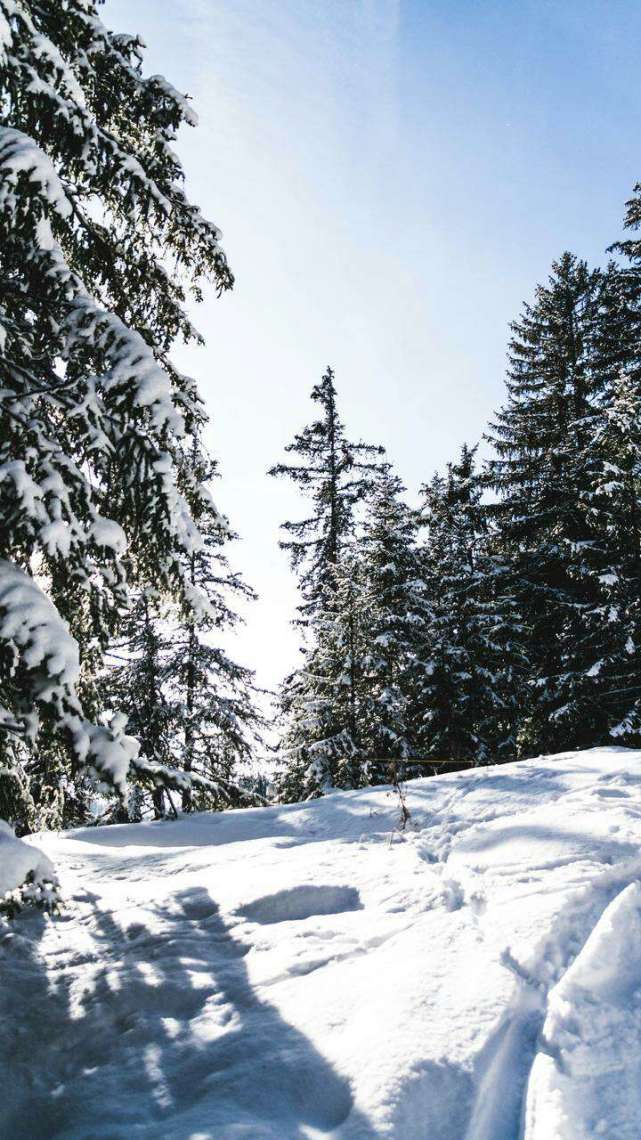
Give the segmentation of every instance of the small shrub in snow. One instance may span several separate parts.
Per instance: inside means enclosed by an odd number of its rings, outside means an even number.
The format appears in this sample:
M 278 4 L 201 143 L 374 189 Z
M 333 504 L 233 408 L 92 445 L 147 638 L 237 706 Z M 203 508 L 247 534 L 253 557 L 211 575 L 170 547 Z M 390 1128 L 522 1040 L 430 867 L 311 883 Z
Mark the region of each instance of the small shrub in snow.
M 55 878 L 50 879 L 36 880 L 34 872 L 29 872 L 26 881 L 20 886 L 6 893 L 0 900 L 0 915 L 13 919 L 19 912 L 28 907 L 33 907 L 48 913 L 57 913 L 60 909 L 60 897 L 59 886 Z

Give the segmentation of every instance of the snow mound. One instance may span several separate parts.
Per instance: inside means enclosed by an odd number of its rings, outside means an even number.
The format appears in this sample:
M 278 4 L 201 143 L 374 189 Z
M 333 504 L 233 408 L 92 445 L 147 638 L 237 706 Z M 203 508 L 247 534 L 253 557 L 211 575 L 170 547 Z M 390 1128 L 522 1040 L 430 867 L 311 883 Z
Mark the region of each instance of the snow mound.
M 37 838 L 57 864 L 68 905 L 60 920 L 44 923 L 35 914 L 18 917 L 0 948 L 0 1135 L 15 1138 L 218 1140 L 375 1140 L 628 1140 L 638 1137 L 641 1110 L 641 752 L 610 747 L 408 782 L 409 826 L 400 831 L 398 799 L 389 787 L 334 794 L 310 803 L 181 818 L 171 823 L 116 826 Z
M 615 1137 L 619 1140 L 638 1140 L 641 1115 L 641 1082 L 638 1075 L 641 1056 L 641 883 L 635 881 L 624 888 L 607 908 L 578 955 L 549 997 L 540 1045 L 531 1072 L 527 1096 L 525 1140 L 583 1140 L 587 1137 Z
M 54 869 L 50 860 L 40 851 L 15 836 L 13 831 L 5 821 L 0 820 L 0 898 L 24 884 L 28 876 L 32 874 L 35 882 L 50 881 L 55 879 Z

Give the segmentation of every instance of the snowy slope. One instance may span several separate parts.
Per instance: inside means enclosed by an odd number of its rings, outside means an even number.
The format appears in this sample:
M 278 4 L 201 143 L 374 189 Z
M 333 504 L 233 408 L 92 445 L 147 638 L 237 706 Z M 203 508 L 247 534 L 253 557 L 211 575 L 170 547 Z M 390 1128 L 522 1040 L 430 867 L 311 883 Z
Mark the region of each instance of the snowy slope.
M 609 748 L 409 783 L 410 826 L 403 836 L 394 830 L 399 813 L 387 789 L 337 794 L 314 803 L 40 837 L 38 843 L 56 863 L 69 904 L 62 920 L 23 915 L 0 940 L 0 1135 L 4 1138 L 180 1138 L 226 1140 L 398 1137 L 402 1140 L 639 1140 L 641 1110 L 641 753 Z

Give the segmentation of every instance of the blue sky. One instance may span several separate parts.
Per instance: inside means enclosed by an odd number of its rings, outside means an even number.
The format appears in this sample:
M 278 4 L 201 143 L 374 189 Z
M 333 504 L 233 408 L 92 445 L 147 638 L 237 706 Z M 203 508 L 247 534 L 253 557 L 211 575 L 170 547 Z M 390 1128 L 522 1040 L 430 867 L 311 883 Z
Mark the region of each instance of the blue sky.
M 147 43 L 146 66 L 192 96 L 201 126 L 182 132 L 178 145 L 192 196 L 224 232 L 224 244 L 238 281 L 234 292 L 218 301 L 210 294 L 194 316 L 208 348 L 175 353 L 180 364 L 198 376 L 212 416 L 210 445 L 222 464 L 217 499 L 242 537 L 233 558 L 260 594 L 235 651 L 271 687 L 296 660 L 296 635 L 288 627 L 296 599 L 285 557 L 278 549 L 278 522 L 304 510 L 293 491 L 264 475 L 287 441 L 310 417 L 309 391 L 329 362 L 334 366 L 343 416 L 352 435 L 385 444 L 411 494 L 466 441 L 476 443 L 502 395 L 508 324 L 566 247 L 596 263 L 605 260 L 605 247 L 619 236 L 624 204 L 641 173 L 638 45 L 641 40 L 641 4 L 634 0 L 246 0 L 106 0 L 103 19 L 115 29 L 140 32 Z

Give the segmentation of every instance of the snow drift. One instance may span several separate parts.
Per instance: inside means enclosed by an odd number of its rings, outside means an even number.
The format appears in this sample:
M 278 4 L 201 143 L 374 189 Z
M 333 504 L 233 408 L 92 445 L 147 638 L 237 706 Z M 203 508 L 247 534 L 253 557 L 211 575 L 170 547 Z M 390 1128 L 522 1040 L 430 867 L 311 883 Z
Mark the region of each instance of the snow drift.
M 407 787 L 410 823 L 400 834 L 397 801 L 388 788 L 336 794 L 312 803 L 183 818 L 173 823 L 114 827 L 38 837 L 58 866 L 68 906 L 58 921 L 31 914 L 19 917 L 0 943 L 0 1135 L 15 1138 L 157 1137 L 198 1140 L 363 1140 L 376 1137 L 422 1140 L 630 1140 L 639 1136 L 641 1045 L 641 752 L 607 748 L 411 782 Z

